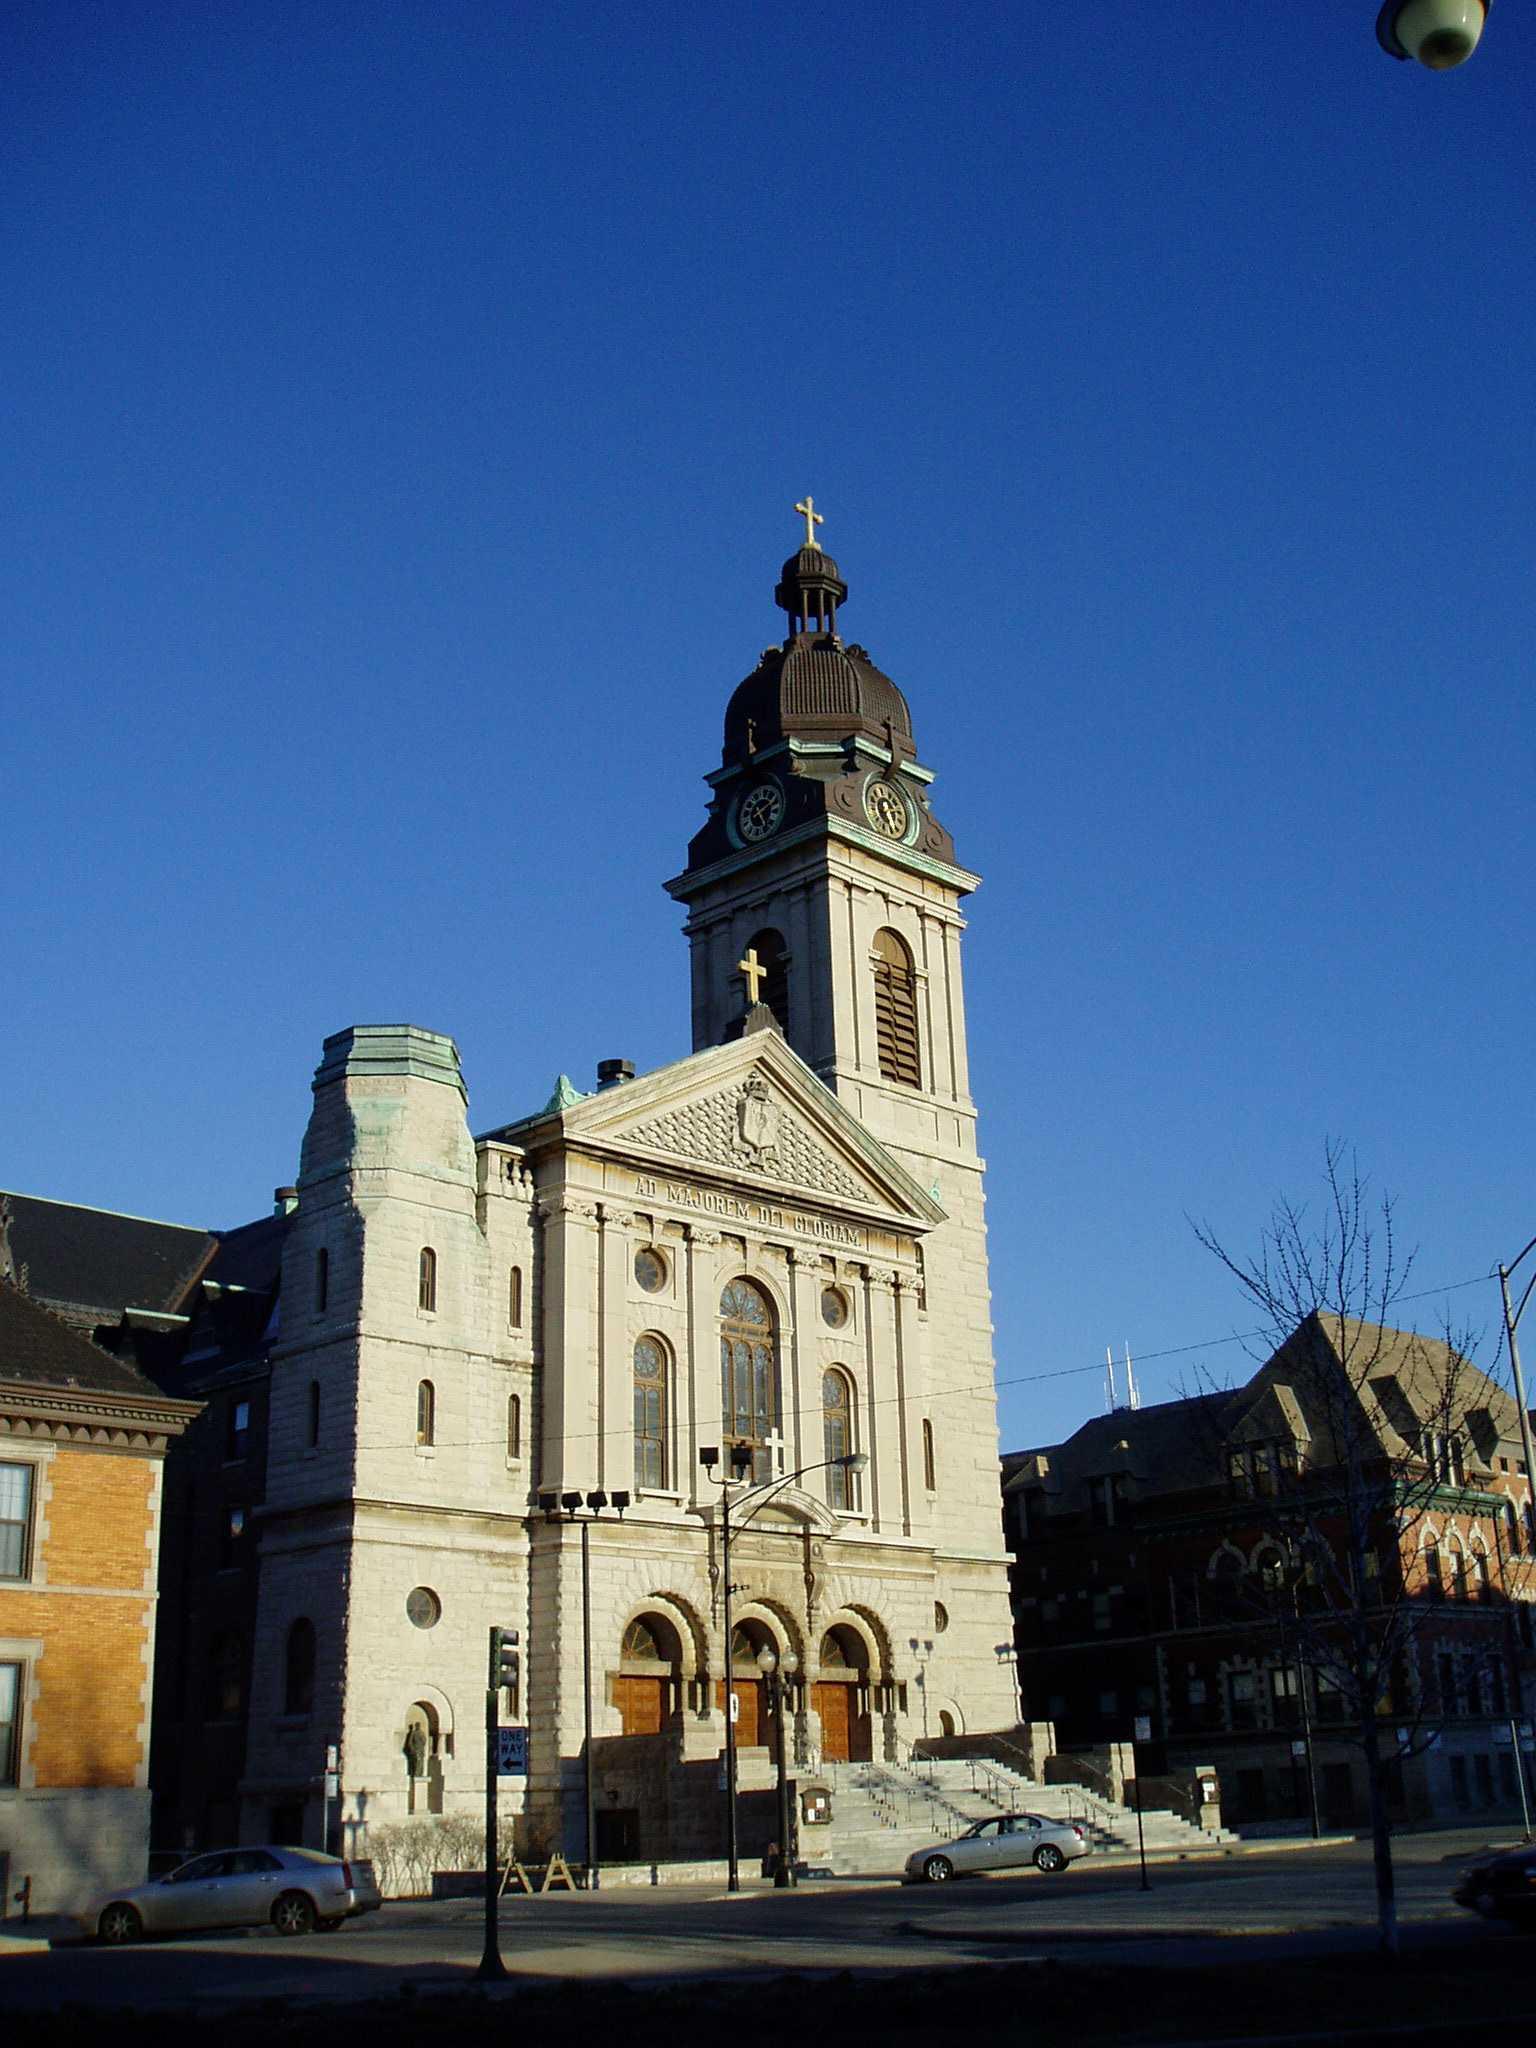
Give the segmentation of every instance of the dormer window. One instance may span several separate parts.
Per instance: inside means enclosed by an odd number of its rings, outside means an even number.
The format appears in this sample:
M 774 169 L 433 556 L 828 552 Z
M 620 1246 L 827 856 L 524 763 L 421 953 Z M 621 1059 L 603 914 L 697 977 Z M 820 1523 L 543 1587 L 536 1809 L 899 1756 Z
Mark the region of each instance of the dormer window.
M 1125 1475 L 1113 1474 L 1092 1479 L 1088 1482 L 1090 1513 L 1093 1527 L 1112 1528 L 1127 1521 L 1128 1496 Z
M 1228 1474 L 1231 1491 L 1240 1497 L 1271 1498 L 1294 1482 L 1299 1470 L 1298 1446 L 1290 1438 L 1231 1447 L 1228 1454 Z
M 1431 1477 L 1439 1485 L 1461 1487 L 1465 1485 L 1465 1458 L 1463 1441 L 1458 1434 L 1426 1429 L 1423 1434 L 1421 1450 L 1423 1461 Z

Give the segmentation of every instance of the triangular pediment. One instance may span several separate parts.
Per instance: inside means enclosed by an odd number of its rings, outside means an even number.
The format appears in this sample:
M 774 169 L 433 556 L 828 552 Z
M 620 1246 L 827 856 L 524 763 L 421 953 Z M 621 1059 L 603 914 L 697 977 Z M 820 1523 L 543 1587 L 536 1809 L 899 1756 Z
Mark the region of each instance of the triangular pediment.
M 755 1194 L 808 1202 L 832 1212 L 854 1212 L 921 1233 L 943 1219 L 944 1211 L 774 1032 L 764 1031 L 690 1057 L 584 1099 L 553 1115 L 534 1120 L 518 1140 L 531 1145 L 548 1124 L 557 1124 L 560 1138 L 600 1157 L 624 1159 L 640 1169 L 709 1180 Z

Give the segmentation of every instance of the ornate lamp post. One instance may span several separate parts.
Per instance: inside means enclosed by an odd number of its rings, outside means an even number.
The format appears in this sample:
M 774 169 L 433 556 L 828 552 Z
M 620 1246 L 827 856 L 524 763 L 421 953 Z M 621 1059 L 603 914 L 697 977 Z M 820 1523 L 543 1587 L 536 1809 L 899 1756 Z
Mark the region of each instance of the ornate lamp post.
M 731 1538 L 732 1484 L 744 1486 L 733 1502 L 737 1509 L 749 1501 L 754 1503 L 749 1514 L 739 1518 L 738 1527 L 744 1526 L 776 1493 L 813 1472 L 837 1465 L 852 1474 L 862 1473 L 870 1462 L 866 1453 L 852 1452 L 747 1486 L 743 1485 L 752 1470 L 752 1445 L 736 1441 L 728 1448 L 729 1472 L 716 1479 L 715 1470 L 720 1461 L 719 1446 L 700 1447 L 699 1464 L 707 1476 L 721 1488 L 721 1570 L 724 1646 L 725 1738 L 725 1783 L 728 1892 L 740 1892 L 736 1799 L 737 1755 L 732 1684 L 733 1624 L 732 1617 Z
M 611 1496 L 599 1489 L 583 1495 L 575 1490 L 557 1496 L 554 1492 L 540 1493 L 539 1504 L 548 1521 L 557 1524 L 563 1520 L 579 1523 L 581 1539 L 583 1642 L 585 1858 L 588 1890 L 600 1889 L 600 1875 L 595 1838 L 593 1785 L 590 1562 L 589 1528 L 591 1523 L 610 1505 L 621 1519 L 631 1500 L 628 1491 L 615 1491 Z
M 791 1704 L 791 1688 L 799 1666 L 798 1656 L 788 1648 L 781 1659 L 766 1645 L 758 1654 L 756 1661 L 767 1685 L 770 1709 L 775 1723 L 775 1750 L 778 1817 L 778 1837 L 773 1882 L 776 1889 L 795 1887 L 795 1876 L 786 1757 L 786 1723 Z

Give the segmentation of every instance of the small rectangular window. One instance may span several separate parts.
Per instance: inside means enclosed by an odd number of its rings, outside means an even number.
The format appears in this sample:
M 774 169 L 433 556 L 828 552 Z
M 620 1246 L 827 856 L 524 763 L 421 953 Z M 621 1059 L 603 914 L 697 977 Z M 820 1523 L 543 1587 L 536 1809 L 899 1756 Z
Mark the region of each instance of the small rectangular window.
M 419 1257 L 418 1307 L 424 1311 L 435 1311 L 437 1290 L 437 1259 L 435 1251 L 430 1247 L 422 1247 Z
M 510 1269 L 509 1288 L 509 1326 L 515 1330 L 521 1329 L 523 1325 L 523 1274 L 520 1266 L 515 1265 Z
M 8 1464 L 0 1464 L 0 1579 L 24 1580 L 30 1573 L 32 1489 L 33 1467 L 29 1464 Z
M 0 1663 L 0 1786 L 14 1786 L 19 1781 L 20 1715 L 22 1692 L 22 1665 L 14 1662 Z
M 316 1313 L 324 1313 L 328 1305 L 329 1271 L 329 1254 L 327 1249 L 323 1247 L 316 1251 L 315 1267 L 314 1307 Z
M 242 1460 L 247 1456 L 250 1425 L 250 1402 L 243 1400 L 232 1402 L 229 1412 L 228 1423 L 227 1456 L 230 1460 Z

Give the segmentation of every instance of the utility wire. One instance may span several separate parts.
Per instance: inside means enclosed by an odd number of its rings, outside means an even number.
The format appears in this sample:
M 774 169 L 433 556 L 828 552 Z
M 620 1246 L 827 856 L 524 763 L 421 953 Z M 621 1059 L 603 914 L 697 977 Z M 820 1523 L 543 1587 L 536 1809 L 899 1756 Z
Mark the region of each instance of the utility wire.
M 928 1392 L 925 1398 L 930 1404 L 950 1399 L 971 1399 L 1007 1388 L 1039 1384 L 1105 1372 L 1102 1360 L 1089 1364 L 1034 1373 L 992 1377 L 988 1381 Z M 1138 1366 L 1269 1337 L 1270 1332 L 1256 1329 L 1141 1353 L 1132 1352 Z M 1480 1275 L 1395 1297 L 1399 1303 L 1419 1301 L 1489 1283 L 1497 1275 Z M 487 1449 L 505 1442 L 505 1433 L 482 1439 L 435 1440 L 430 1448 L 442 1450 Z M 558 1441 L 562 1451 L 597 1442 L 612 1432 L 592 1431 L 567 1434 Z M 411 1439 L 396 1439 L 357 1446 L 358 1451 L 374 1452 L 413 1449 L 418 1447 Z M 886 1395 L 862 1403 L 866 1410 L 897 1405 L 903 1396 Z M 1500 1332 L 1500 1355 L 1504 1347 Z M 402 1344 L 413 1340 L 394 1339 Z

